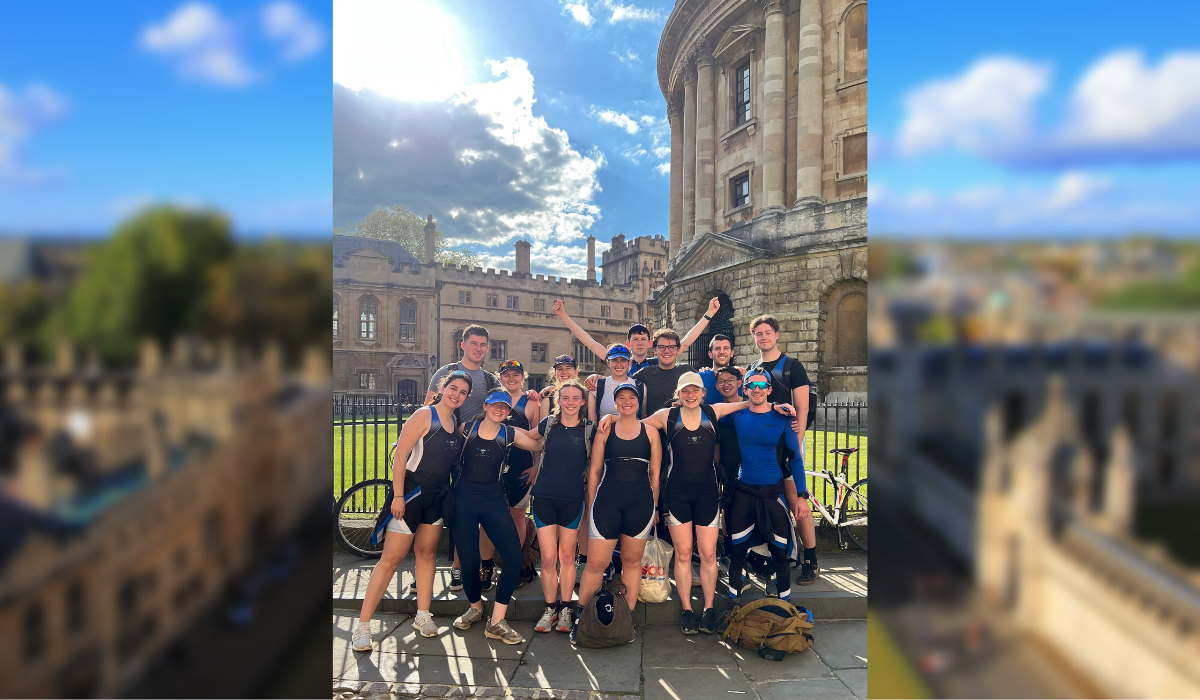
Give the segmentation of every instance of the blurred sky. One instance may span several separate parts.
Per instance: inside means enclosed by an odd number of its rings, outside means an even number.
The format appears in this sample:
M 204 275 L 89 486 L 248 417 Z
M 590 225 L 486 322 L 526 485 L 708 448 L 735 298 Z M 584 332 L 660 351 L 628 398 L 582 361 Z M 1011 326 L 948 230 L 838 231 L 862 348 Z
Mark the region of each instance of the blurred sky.
M 1110 2 L 1060 3 L 1018 1 L 995 4 L 927 0 L 921 3 L 875 3 L 871 7 L 870 196 L 871 234 L 941 235 L 1120 234 L 1135 231 L 1186 234 L 1200 233 L 1200 34 L 1200 4 L 1180 0 L 1149 5 Z
M 350 223 L 379 205 L 403 204 L 422 215 L 432 213 L 449 237 L 483 253 L 484 267 L 513 268 L 512 241 L 524 236 L 533 242 L 533 272 L 585 277 L 585 236 L 594 234 L 602 251 L 612 236 L 667 235 L 669 128 L 655 70 L 658 39 L 673 3 L 668 0 L 490 0 L 413 0 L 387 4 L 336 0 L 334 81 L 351 89 L 334 93 L 335 123 L 355 124 L 334 138 L 334 226 Z M 352 94 L 367 88 L 378 95 Z
M 316 0 L 287 0 L 256 3 L 202 2 L 6 3 L 0 23 L 0 233 L 103 234 L 124 216 L 154 201 L 214 205 L 230 215 L 239 235 L 271 233 L 328 235 L 331 215 L 329 79 L 331 68 L 329 3 Z

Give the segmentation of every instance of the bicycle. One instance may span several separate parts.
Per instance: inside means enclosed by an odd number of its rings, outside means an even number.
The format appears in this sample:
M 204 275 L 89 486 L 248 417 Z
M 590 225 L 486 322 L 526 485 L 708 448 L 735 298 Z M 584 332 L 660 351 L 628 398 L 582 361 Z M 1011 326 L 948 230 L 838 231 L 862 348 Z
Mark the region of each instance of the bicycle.
M 849 455 L 856 453 L 858 448 L 833 448 L 829 452 L 843 455 L 839 474 L 834 474 L 831 470 L 821 471 L 805 470 L 806 478 L 810 476 L 833 485 L 835 492 L 832 513 L 810 492 L 809 501 L 822 516 L 822 527 L 833 531 L 836 535 L 839 547 L 843 551 L 849 549 L 849 544 L 843 537 L 843 530 L 850 541 L 863 551 L 867 552 L 867 478 L 860 479 L 851 484 L 847 480 Z
M 371 544 L 371 536 L 378 516 L 392 487 L 392 479 L 371 479 L 356 484 L 342 494 L 335 507 L 336 536 L 344 549 L 357 556 L 369 559 L 379 559 L 383 550 L 383 540 L 376 544 Z M 398 442 L 393 442 L 389 453 L 387 465 L 391 465 Z

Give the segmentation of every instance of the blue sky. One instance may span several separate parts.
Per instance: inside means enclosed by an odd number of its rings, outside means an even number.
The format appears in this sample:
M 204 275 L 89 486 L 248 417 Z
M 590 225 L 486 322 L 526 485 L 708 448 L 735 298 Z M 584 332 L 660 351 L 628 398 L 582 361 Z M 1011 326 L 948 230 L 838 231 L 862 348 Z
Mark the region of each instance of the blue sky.
M 1091 235 L 1142 231 L 1193 235 L 1200 232 L 1200 61 L 1200 5 L 1183 1 L 1136 8 L 1125 3 L 974 3 L 877 3 L 871 11 L 870 210 L 872 235 Z
M 586 235 L 595 235 L 602 250 L 612 236 L 666 235 L 669 183 L 663 168 L 669 158 L 669 129 L 654 66 L 658 39 L 673 3 L 668 0 L 523 0 L 519 1 L 411 0 L 390 11 L 362 3 L 334 3 L 335 31 L 334 81 L 348 88 L 334 94 L 334 226 L 354 221 L 378 205 L 401 204 L 422 214 L 433 213 L 448 236 L 484 253 L 485 266 L 512 268 L 512 242 L 522 237 L 532 240 L 534 272 L 584 277 Z
M 0 233 L 95 234 L 107 232 L 123 217 L 149 203 L 167 201 L 193 206 L 214 206 L 230 214 L 239 235 L 274 233 L 328 236 L 331 214 L 329 82 L 331 71 L 329 2 L 271 0 L 257 3 L 197 2 L 8 3 L 0 27 Z

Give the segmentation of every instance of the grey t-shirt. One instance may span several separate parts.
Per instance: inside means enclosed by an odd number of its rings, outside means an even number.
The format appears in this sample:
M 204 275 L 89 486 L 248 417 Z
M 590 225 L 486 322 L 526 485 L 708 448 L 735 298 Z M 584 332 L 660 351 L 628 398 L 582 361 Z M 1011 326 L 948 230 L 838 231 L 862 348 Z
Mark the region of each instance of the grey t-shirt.
M 480 369 L 472 371 L 463 366 L 462 370 L 470 374 L 472 381 L 472 390 L 458 411 L 462 421 L 466 422 L 481 412 L 482 406 L 488 392 L 486 376 L 488 373 L 480 367 Z M 436 393 L 442 378 L 455 369 L 453 364 L 439 369 L 432 378 L 428 390 Z

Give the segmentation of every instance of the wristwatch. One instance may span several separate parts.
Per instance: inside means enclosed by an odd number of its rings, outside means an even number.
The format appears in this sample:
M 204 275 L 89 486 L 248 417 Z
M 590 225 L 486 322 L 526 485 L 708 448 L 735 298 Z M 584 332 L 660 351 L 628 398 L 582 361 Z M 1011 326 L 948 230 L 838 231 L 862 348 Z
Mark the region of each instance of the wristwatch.
M 806 490 L 798 493 L 798 497 L 807 500 L 809 500 L 811 497 L 810 493 Z
M 703 317 L 705 320 L 710 321 L 712 320 L 712 317 L 707 314 L 704 314 Z

